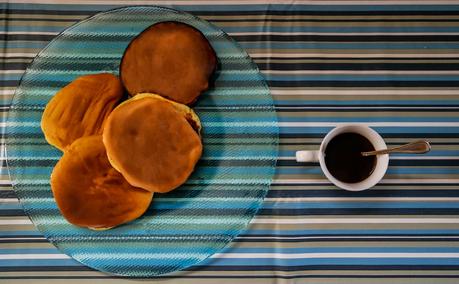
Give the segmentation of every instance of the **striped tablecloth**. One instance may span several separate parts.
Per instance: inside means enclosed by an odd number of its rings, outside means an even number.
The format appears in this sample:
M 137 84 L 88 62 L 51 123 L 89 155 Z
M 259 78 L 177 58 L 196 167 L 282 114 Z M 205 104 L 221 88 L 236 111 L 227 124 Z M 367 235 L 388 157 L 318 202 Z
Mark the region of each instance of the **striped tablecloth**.
M 270 86 L 280 121 L 280 153 L 276 176 L 263 207 L 246 232 L 238 237 L 227 250 L 214 256 L 211 260 L 187 271 L 161 278 L 161 282 L 172 283 L 455 283 L 459 281 L 459 1 L 293 1 L 286 3 L 263 1 L 105 1 L 101 0 L 57 1 L 14 0 L 0 3 L 0 85 L 2 121 L 0 127 L 4 129 L 8 107 L 20 78 L 29 62 L 58 33 L 74 23 L 98 12 L 117 7 L 136 4 L 151 4 L 164 5 L 192 13 L 217 25 L 239 42 L 255 60 Z M 293 159 L 295 151 L 301 149 L 316 149 L 325 133 L 335 126 L 347 122 L 367 124 L 382 134 L 389 145 L 397 145 L 419 138 L 426 138 L 432 142 L 433 150 L 426 156 L 393 155 L 386 177 L 380 184 L 367 192 L 353 193 L 337 189 L 327 181 L 317 165 L 298 165 Z M 73 282 L 77 283 L 127 282 L 141 281 L 110 276 L 85 267 L 61 253 L 44 239 L 24 214 L 10 185 L 7 171 L 3 166 L 0 181 L 0 283 L 50 283 Z

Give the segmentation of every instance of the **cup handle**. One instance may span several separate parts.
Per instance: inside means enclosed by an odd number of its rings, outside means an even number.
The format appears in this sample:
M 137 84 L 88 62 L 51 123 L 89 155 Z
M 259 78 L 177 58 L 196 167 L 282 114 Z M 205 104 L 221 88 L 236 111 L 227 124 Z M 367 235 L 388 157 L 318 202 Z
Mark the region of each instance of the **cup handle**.
M 299 162 L 319 162 L 319 151 L 297 151 L 296 154 L 296 161 Z

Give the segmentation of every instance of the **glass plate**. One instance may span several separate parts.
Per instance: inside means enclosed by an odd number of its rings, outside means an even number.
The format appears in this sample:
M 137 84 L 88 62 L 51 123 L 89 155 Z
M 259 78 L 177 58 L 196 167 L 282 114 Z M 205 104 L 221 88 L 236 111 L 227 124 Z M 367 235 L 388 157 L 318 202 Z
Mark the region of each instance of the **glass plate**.
M 223 248 L 247 226 L 261 205 L 271 183 L 277 158 L 278 136 L 277 119 L 268 87 L 256 66 L 244 50 L 221 30 L 207 22 L 188 14 L 171 9 L 151 6 L 121 8 L 98 14 L 76 24 L 60 34 L 41 51 L 27 69 L 15 94 L 9 114 L 6 139 L 7 147 L 7 161 L 14 189 L 27 214 L 44 236 L 63 252 L 81 263 L 98 270 L 124 276 L 147 277 L 178 271 L 201 262 Z M 203 125 L 204 153 L 195 171 L 188 181 L 178 189 L 168 194 L 156 194 L 148 211 L 140 218 L 127 224 L 105 231 L 93 231 L 71 225 L 61 215 L 53 198 L 48 179 L 54 166 L 62 155 L 60 151 L 47 144 L 40 128 L 41 115 L 48 101 L 59 89 L 83 74 L 106 72 L 117 74 L 122 54 L 131 39 L 147 27 L 159 21 L 180 21 L 191 25 L 202 31 L 217 53 L 220 65 L 216 73 L 214 86 L 200 97 L 195 107 Z

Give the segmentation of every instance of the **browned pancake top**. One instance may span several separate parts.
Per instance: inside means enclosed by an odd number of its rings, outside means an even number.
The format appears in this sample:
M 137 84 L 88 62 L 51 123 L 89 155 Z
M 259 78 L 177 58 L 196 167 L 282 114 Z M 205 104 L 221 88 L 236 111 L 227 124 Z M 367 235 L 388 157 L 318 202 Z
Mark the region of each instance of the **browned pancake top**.
M 123 95 L 123 87 L 120 80 L 115 75 L 103 73 L 97 74 L 86 75 L 79 77 L 57 92 L 47 105 L 42 116 L 41 126 L 47 141 L 52 145 L 62 150 L 78 138 L 98 134 L 102 134 L 102 130 L 105 120 Z
M 142 95 L 134 98 L 118 106 L 109 117 L 103 133 L 103 139 L 111 163 L 133 185 L 154 192 L 167 192 L 184 183 L 191 173 L 202 152 L 202 144 L 199 135 L 188 121 L 190 117 L 182 110 L 174 106 L 172 102 L 150 95 Z
M 132 95 L 143 92 L 156 93 L 174 101 L 188 105 L 194 102 L 202 91 L 207 90 L 209 78 L 216 66 L 217 59 L 214 51 L 208 41 L 200 31 L 188 25 L 177 22 L 160 22 L 148 28 L 131 41 L 123 56 L 120 67 L 120 75 L 123 83 L 128 91 Z
M 106 229 L 134 220 L 143 214 L 149 206 L 153 193 L 130 185 L 121 174 L 112 167 L 108 160 L 102 140 L 102 135 L 80 138 L 66 148 L 62 157 L 56 165 L 51 176 L 51 187 L 58 206 L 64 217 L 72 224 L 93 229 Z

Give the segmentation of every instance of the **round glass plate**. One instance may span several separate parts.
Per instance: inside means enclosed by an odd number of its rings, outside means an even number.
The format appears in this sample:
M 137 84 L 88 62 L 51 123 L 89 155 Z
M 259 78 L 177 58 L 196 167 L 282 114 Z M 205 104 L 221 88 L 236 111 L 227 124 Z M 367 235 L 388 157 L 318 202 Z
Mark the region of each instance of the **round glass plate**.
M 99 14 L 80 22 L 64 31 L 39 53 L 26 71 L 16 92 L 9 114 L 6 137 L 8 166 L 15 191 L 27 214 L 43 235 L 63 252 L 80 262 L 95 269 L 123 276 L 149 277 L 177 271 L 199 263 L 222 249 L 246 227 L 256 213 L 270 187 L 277 157 L 278 137 L 277 119 L 268 87 L 256 66 L 244 50 L 221 30 L 205 21 L 188 14 L 165 8 L 149 6 L 116 9 Z M 203 125 L 203 135 L 204 151 L 195 171 L 184 185 L 169 194 L 156 194 L 148 211 L 140 218 L 127 224 L 105 231 L 93 231 L 71 225 L 60 214 L 50 190 L 49 178 L 54 166 L 62 155 L 60 151 L 47 144 L 40 128 L 41 115 L 48 101 L 57 91 L 80 75 L 92 73 L 107 72 L 117 74 L 121 57 L 130 40 L 147 27 L 159 21 L 180 21 L 191 25 L 202 31 L 216 51 L 220 65 L 215 75 L 214 85 L 200 97 L 195 107 Z

